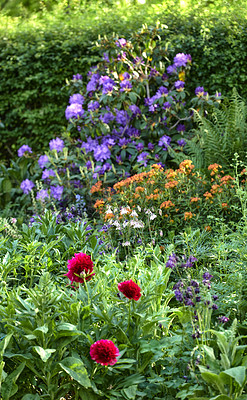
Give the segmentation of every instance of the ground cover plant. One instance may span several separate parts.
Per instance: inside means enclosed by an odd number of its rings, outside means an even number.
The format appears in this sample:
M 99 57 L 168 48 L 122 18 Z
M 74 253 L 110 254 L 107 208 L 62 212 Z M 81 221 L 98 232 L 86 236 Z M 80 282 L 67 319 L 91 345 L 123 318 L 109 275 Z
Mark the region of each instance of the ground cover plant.
M 247 214 L 245 139 L 246 127 L 246 103 L 235 90 L 231 93 L 206 92 L 204 83 L 189 89 L 193 60 L 189 52 L 171 53 L 162 40 L 162 25 L 151 27 L 146 26 L 126 38 L 114 34 L 99 39 L 97 58 L 84 78 L 77 70 L 67 81 L 68 104 L 64 109 L 67 124 L 62 133 L 51 138 L 45 150 L 36 151 L 26 139 L 17 150 L 17 154 L 9 166 L 1 165 L 0 266 L 0 395 L 2 400 L 70 400 L 75 399 L 176 400 L 245 400 L 247 396 L 246 252 Z

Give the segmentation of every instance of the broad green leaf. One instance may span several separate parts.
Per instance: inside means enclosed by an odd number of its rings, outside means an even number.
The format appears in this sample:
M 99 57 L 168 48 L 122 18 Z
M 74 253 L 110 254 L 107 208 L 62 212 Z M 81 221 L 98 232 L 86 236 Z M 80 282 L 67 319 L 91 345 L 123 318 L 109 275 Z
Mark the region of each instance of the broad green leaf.
M 12 333 L 7 335 L 4 337 L 5 338 L 1 340 L 0 345 L 0 357 L 3 356 L 4 353 L 6 348 L 7 347 L 10 340 L 13 334 Z
M 232 398 L 231 398 L 226 395 L 219 395 L 217 396 L 209 399 L 212 400 L 232 400 Z
M 35 394 L 27 394 L 23 396 L 21 400 L 40 400 L 40 396 L 37 394 L 33 395 Z
M 51 354 L 55 352 L 57 350 L 55 349 L 43 349 L 42 347 L 38 346 L 34 346 L 34 350 L 38 353 L 41 358 L 43 362 L 45 362 L 50 358 Z
M 226 375 L 231 377 L 237 382 L 240 387 L 242 387 L 245 381 L 246 375 L 246 367 L 244 366 L 239 366 L 237 367 L 231 368 L 220 373 L 219 377 Z
M 215 357 L 213 348 L 210 347 L 206 345 L 203 345 L 202 348 L 205 352 L 210 358 L 210 359 L 215 360 Z
M 34 332 L 34 333 L 38 331 L 38 332 L 47 333 L 48 331 L 48 326 L 46 325 L 42 325 L 44 326 L 41 326 L 35 329 Z
M 131 399 L 135 399 L 137 390 L 137 385 L 133 385 L 129 387 L 124 389 L 121 391 L 127 398 L 131 400 Z
M 223 394 L 225 394 L 224 383 L 222 379 L 216 374 L 208 370 L 204 367 L 203 366 L 199 366 L 202 378 L 208 383 L 213 385 L 213 386 L 218 388 L 219 391 Z
M 8 375 L 3 383 L 1 388 L 1 392 L 2 400 L 9 400 L 10 397 L 14 395 L 18 391 L 18 387 L 15 383 L 24 368 L 26 363 L 24 362 L 18 366 L 16 370 L 15 370 L 9 375 Z
M 81 359 L 73 357 L 69 357 L 60 362 L 59 364 L 63 370 L 84 387 L 87 388 L 91 387 L 91 383 L 88 377 L 87 371 Z

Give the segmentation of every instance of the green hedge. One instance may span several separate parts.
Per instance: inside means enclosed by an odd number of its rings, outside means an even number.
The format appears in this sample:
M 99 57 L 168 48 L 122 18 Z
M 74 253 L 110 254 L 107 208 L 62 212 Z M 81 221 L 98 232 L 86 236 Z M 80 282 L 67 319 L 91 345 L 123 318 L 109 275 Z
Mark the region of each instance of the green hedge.
M 8 157 L 10 152 L 16 155 L 16 149 L 25 143 L 31 145 L 34 150 L 45 148 L 51 138 L 60 134 L 66 123 L 64 113 L 68 100 L 68 93 L 65 87 L 66 79 L 71 79 L 73 74 L 80 73 L 85 77 L 89 67 L 97 62 L 100 54 L 92 46 L 99 34 L 110 34 L 114 31 L 120 35 L 126 37 L 133 31 L 141 27 L 143 22 L 153 23 L 158 19 L 169 28 L 164 29 L 163 40 L 170 43 L 170 51 L 172 58 L 178 51 L 192 54 L 193 64 L 190 79 L 187 85 L 188 90 L 193 93 L 196 86 L 204 86 L 205 90 L 212 92 L 219 90 L 225 96 L 235 86 L 241 96 L 247 98 L 247 66 L 246 59 L 247 37 L 246 20 L 240 16 L 229 17 L 205 18 L 197 17 L 192 15 L 185 17 L 165 12 L 158 15 L 147 15 L 143 17 L 141 13 L 129 19 L 121 20 L 118 15 L 111 15 L 108 20 L 90 25 L 72 25 L 65 22 L 41 28 L 16 29 L 7 34 L 5 30 L 0 36 L 0 109 L 1 119 L 4 127 L 0 128 L 0 151 L 2 157 Z

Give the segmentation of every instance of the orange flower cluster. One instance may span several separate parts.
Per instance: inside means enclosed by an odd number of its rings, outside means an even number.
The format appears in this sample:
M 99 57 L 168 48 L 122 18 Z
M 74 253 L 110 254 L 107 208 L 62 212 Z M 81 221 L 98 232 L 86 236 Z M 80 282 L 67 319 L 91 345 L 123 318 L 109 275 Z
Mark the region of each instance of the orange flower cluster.
M 202 195 L 205 196 L 206 200 L 212 199 L 213 197 L 211 193 L 207 191 L 207 192 Z
M 222 183 L 222 184 L 226 184 L 231 181 L 234 180 L 235 180 L 232 176 L 228 175 L 223 176 L 220 180 Z
M 154 164 L 151 170 L 147 172 L 143 172 L 132 176 L 115 184 L 113 187 L 115 190 L 119 190 L 124 187 L 127 186 L 127 187 L 130 185 L 135 182 L 144 182 L 142 181 L 146 178 L 150 178 L 156 176 L 158 172 L 163 170 L 163 169 L 160 165 Z
M 95 202 L 94 207 L 95 208 L 97 209 L 98 207 L 99 209 L 103 207 L 105 203 L 102 198 L 100 201 L 99 199 Z
M 218 171 L 219 168 L 222 169 L 222 166 L 216 163 L 209 165 L 208 168 L 209 171 L 213 171 L 209 174 L 212 176 L 215 175 Z
M 160 197 L 159 194 L 152 194 L 145 196 L 146 200 L 156 200 Z
M 192 203 L 197 202 L 202 199 L 198 197 L 194 197 L 190 199 L 191 204 Z
M 192 212 L 184 212 L 184 220 L 191 219 L 193 216 Z
M 90 191 L 91 194 L 98 192 L 102 190 L 102 181 L 98 181 L 95 185 L 93 185 Z
M 168 200 L 166 201 L 164 201 L 160 206 L 160 208 L 164 208 L 167 209 L 173 206 L 174 206 L 176 205 L 171 202 L 173 201 Z
M 167 189 L 171 189 L 176 187 L 179 183 L 179 182 L 175 180 L 173 181 L 172 181 L 165 183 L 165 188 Z
M 180 163 L 179 168 L 179 170 L 178 171 L 185 174 L 189 174 L 192 170 L 194 167 L 194 165 L 193 165 L 191 160 L 184 160 L 184 161 Z

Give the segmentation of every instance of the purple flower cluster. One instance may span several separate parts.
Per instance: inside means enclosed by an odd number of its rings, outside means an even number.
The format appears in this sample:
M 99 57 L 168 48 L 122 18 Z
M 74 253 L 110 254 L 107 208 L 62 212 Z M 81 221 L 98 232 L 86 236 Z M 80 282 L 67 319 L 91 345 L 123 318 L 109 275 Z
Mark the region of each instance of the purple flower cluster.
M 31 180 L 27 179 L 26 179 L 22 181 L 20 187 L 23 190 L 24 194 L 28 194 L 33 188 L 35 186 L 33 182 Z
M 167 151 L 168 150 L 168 146 L 169 146 L 171 142 L 171 138 L 172 137 L 166 135 L 162 136 L 159 140 L 158 145 L 159 146 L 163 148 L 163 150 Z
M 84 112 L 84 111 L 81 104 L 77 103 L 73 103 L 67 107 L 65 111 L 65 116 L 67 120 L 69 120 L 73 118 L 78 118 L 83 116 Z
M 41 155 L 39 158 L 38 163 L 41 169 L 43 169 L 45 166 L 49 161 L 49 159 L 47 155 Z
M 182 257 L 177 256 L 175 253 L 171 253 L 173 254 L 169 256 L 166 265 L 167 268 L 175 269 L 176 268 L 182 268 L 184 269 L 191 268 L 193 267 L 195 262 L 198 261 L 196 257 L 192 256 L 192 255 L 187 258 L 184 254 Z
M 62 151 L 64 147 L 64 141 L 62 139 L 58 138 L 51 140 L 49 143 L 50 150 L 54 150 L 54 149 L 58 152 Z
M 80 94 L 72 94 L 74 95 L 70 96 L 69 101 L 70 106 L 72 104 L 81 104 L 81 105 L 83 104 L 85 100 L 83 96 Z
M 25 145 L 21 146 L 18 150 L 18 157 L 22 157 L 26 152 L 31 153 L 32 153 L 32 149 L 27 145 Z

